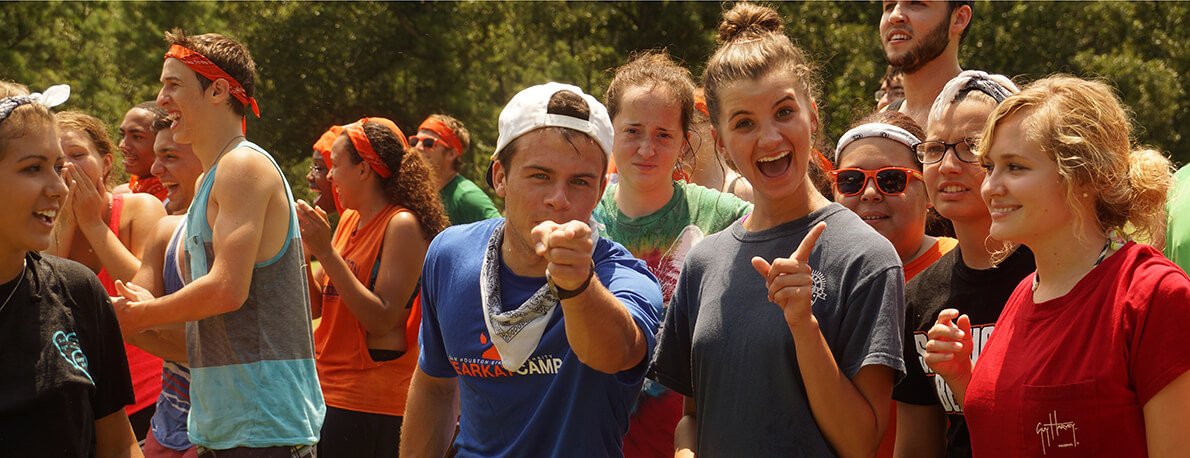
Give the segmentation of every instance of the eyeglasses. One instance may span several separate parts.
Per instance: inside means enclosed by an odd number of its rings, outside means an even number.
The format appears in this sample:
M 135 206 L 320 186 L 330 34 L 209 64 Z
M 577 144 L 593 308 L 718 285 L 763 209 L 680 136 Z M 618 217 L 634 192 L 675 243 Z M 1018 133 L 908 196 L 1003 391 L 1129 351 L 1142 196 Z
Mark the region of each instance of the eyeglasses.
M 966 139 L 959 142 L 953 143 L 948 143 L 940 141 L 925 141 L 918 143 L 913 147 L 921 164 L 931 164 L 939 162 L 944 158 L 945 154 L 948 150 L 953 149 L 957 158 L 962 162 L 971 163 L 978 163 L 979 161 L 973 150 L 975 144 L 974 140 Z
M 328 167 L 311 164 L 309 170 L 314 173 L 321 175 L 325 174 L 329 171 Z
M 863 192 L 868 180 L 874 178 L 878 189 L 883 194 L 889 196 L 901 195 L 905 192 L 909 179 L 913 178 L 924 182 L 924 177 L 919 171 L 898 167 L 887 167 L 876 170 L 866 170 L 855 168 L 840 169 L 829 172 L 834 181 L 836 191 L 843 196 L 854 196 Z
M 416 147 L 420 141 L 425 149 L 433 148 L 437 142 L 442 141 L 442 140 L 432 137 L 428 137 L 410 136 L 408 140 L 410 147 Z
M 905 98 L 905 93 L 903 87 L 894 87 L 890 89 L 886 89 L 882 88 L 878 90 L 874 93 L 875 99 L 878 103 L 886 94 L 890 94 L 890 99 L 894 101 L 896 100 Z

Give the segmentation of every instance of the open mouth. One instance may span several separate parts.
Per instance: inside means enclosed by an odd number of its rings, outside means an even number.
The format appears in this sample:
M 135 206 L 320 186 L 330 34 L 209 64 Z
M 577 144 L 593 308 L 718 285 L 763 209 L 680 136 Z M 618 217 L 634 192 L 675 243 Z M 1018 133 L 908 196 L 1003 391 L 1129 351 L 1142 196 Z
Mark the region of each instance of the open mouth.
M 756 161 L 756 166 L 763 175 L 770 178 L 774 178 L 782 175 L 788 171 L 791 165 L 792 157 L 789 151 L 786 151 L 774 156 L 762 158 Z
M 170 130 L 176 130 L 178 124 L 181 116 L 179 112 L 169 112 L 167 118 L 170 122 Z
M 55 218 L 56 218 L 57 210 L 42 210 L 34 213 L 36 217 L 44 223 L 52 226 Z
M 994 216 L 1003 216 L 1008 214 L 1021 208 L 1019 205 L 1013 206 L 998 205 L 989 207 L 990 213 Z
M 888 36 L 887 41 L 888 43 L 892 43 L 905 41 L 910 39 L 910 36 L 903 32 L 897 31 L 892 33 Z

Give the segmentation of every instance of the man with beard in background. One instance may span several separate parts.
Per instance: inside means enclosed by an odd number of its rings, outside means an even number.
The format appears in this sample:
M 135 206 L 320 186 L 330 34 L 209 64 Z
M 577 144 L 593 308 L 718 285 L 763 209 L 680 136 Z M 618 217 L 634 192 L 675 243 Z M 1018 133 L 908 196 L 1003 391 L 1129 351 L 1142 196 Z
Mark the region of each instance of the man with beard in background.
M 904 99 L 890 103 L 886 109 L 900 112 L 909 116 L 923 128 L 927 126 L 930 107 L 946 83 L 963 71 L 958 62 L 958 51 L 961 40 L 965 37 L 972 18 L 973 0 L 962 1 L 932 2 L 910 1 L 882 1 L 883 12 L 879 26 L 881 43 L 887 63 L 903 72 Z

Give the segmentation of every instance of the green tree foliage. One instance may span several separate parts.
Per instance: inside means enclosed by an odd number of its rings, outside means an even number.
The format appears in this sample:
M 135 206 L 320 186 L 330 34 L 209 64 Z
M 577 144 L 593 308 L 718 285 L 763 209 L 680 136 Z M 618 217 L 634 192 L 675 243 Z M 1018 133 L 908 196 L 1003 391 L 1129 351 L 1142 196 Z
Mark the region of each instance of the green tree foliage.
M 462 173 L 479 181 L 496 140 L 496 121 L 503 104 L 521 88 L 551 80 L 569 82 L 601 97 L 614 69 L 636 51 L 665 48 L 699 76 L 712 50 L 723 4 L 711 2 L 460 2 L 446 3 L 296 2 L 164 3 L 6 2 L 0 5 L 0 77 L 24 83 L 36 91 L 55 83 L 70 83 L 75 93 L 66 108 L 90 112 L 115 127 L 129 106 L 155 96 L 164 44 L 162 32 L 177 26 L 191 33 L 218 32 L 244 41 L 258 63 L 257 94 L 263 118 L 248 120 L 249 136 L 279 157 L 300 194 L 312 143 L 326 128 L 368 116 L 389 116 L 410 136 L 428 113 L 443 112 L 465 121 L 474 139 Z M 960 56 L 963 67 L 1010 75 L 1022 83 L 1059 71 L 1111 81 L 1136 115 L 1138 142 L 1154 145 L 1181 163 L 1190 161 L 1190 101 L 1185 77 L 1190 73 L 1190 3 L 979 2 Z M 777 4 L 791 37 L 814 56 L 822 71 L 821 107 L 828 142 L 875 105 L 871 97 L 885 68 L 877 31 L 881 8 L 875 3 L 806 2 Z

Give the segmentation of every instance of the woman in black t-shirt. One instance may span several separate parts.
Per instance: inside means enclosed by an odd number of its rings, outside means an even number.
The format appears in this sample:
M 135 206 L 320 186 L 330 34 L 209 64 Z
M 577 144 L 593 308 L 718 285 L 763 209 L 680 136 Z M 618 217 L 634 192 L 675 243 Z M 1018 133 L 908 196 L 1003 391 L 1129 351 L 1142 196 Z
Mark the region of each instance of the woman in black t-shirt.
M 141 456 L 123 407 L 134 400 L 118 324 L 110 303 L 98 280 L 87 268 L 73 262 L 37 253 L 49 247 L 53 223 L 68 190 L 59 173 L 64 160 L 49 107 L 65 100 L 69 88 L 53 87 L 44 94 L 30 95 L 22 85 L 0 81 L 0 194 L 5 198 L 8 215 L 0 230 L 0 337 L 0 363 L 5 369 L 0 378 L 0 456 Z

